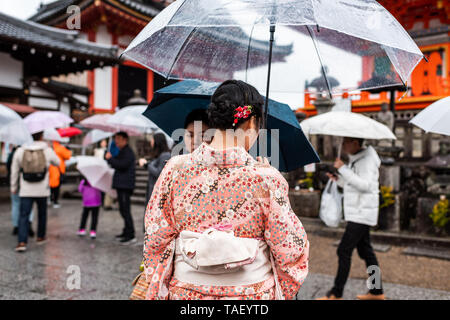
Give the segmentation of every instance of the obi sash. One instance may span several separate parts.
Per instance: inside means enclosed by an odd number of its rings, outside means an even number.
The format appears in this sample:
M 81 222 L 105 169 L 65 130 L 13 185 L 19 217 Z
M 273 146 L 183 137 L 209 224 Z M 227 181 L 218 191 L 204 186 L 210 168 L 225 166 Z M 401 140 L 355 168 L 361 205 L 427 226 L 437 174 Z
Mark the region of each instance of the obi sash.
M 205 286 L 238 286 L 254 284 L 269 279 L 273 274 L 270 250 L 265 241 L 255 239 L 235 237 L 232 231 L 222 231 L 212 228 L 200 233 L 183 230 L 176 240 L 176 245 L 174 261 L 174 270 L 173 277 L 178 280 L 189 284 Z

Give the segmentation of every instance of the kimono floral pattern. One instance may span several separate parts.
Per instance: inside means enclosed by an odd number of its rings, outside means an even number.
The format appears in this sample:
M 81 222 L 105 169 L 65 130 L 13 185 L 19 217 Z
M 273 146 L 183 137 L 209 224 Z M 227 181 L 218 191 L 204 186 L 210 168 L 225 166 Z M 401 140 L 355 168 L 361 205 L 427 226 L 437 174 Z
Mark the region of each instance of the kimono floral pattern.
M 156 183 L 145 213 L 144 271 L 149 287 L 146 295 L 146 299 L 274 299 L 276 282 L 278 284 L 284 299 L 292 299 L 300 288 L 308 272 L 309 245 L 305 231 L 300 221 L 290 207 L 288 196 L 288 184 L 281 174 L 272 167 L 258 163 L 242 147 L 218 151 L 202 143 L 192 154 L 173 157 L 168 161 Z M 273 276 L 259 283 L 243 286 L 197 286 L 179 281 L 172 277 L 175 240 L 181 231 L 203 232 L 209 227 L 231 223 L 235 236 L 264 240 L 268 245 L 272 256 Z

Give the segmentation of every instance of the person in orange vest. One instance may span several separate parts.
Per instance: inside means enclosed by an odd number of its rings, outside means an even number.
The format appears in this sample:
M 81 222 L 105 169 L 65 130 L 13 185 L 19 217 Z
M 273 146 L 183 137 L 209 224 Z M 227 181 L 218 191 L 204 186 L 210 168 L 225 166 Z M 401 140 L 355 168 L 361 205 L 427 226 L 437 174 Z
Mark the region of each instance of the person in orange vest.
M 49 183 L 51 190 L 51 195 L 50 199 L 53 204 L 53 208 L 59 208 L 60 206 L 58 202 L 60 188 L 61 182 L 61 176 L 65 174 L 66 169 L 65 165 L 65 161 L 71 159 L 72 152 L 58 142 L 53 140 L 53 149 L 56 154 L 60 160 L 60 165 L 58 166 L 50 165 L 49 170 Z

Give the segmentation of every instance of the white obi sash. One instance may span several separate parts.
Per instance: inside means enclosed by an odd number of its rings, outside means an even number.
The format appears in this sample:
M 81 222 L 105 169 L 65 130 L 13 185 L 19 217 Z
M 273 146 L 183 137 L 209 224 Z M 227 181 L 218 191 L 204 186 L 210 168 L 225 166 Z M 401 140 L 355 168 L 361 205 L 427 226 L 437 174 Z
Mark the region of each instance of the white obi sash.
M 176 245 L 173 277 L 178 280 L 189 284 L 207 286 L 238 286 L 254 284 L 268 279 L 273 275 L 270 251 L 265 241 L 255 239 L 235 237 L 232 230 L 226 231 L 217 230 L 213 227 L 201 233 L 183 230 L 176 240 Z

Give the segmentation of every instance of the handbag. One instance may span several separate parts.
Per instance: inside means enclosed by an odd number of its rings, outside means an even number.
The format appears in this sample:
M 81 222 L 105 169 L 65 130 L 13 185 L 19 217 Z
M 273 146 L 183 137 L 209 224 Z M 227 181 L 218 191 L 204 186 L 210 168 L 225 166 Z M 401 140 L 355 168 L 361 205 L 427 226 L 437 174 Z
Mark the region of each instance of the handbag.
M 149 285 L 144 274 L 143 267 L 142 263 L 140 269 L 141 271 L 132 282 L 132 286 L 134 286 L 134 287 L 129 299 L 132 300 L 145 300 L 146 295 Z

